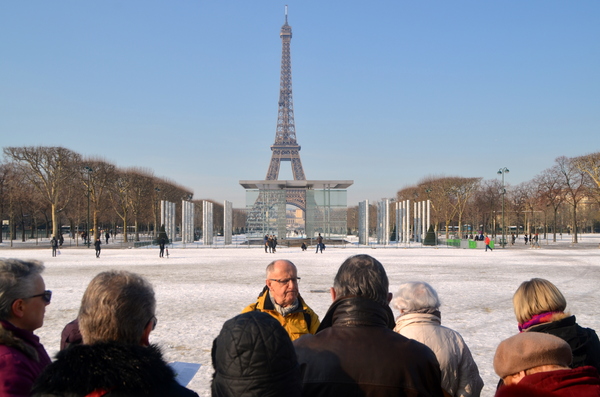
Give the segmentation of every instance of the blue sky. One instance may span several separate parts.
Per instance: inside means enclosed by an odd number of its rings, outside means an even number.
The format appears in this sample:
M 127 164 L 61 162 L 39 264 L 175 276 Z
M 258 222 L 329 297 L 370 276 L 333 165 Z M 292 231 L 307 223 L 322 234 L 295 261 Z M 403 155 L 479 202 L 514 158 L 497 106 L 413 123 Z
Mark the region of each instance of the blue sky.
M 0 8 L 0 146 L 61 145 L 87 156 L 103 157 L 121 167 L 142 166 L 194 190 L 195 197 L 233 201 L 235 207 L 244 207 L 245 193 L 237 181 L 265 179 L 275 137 L 281 54 L 280 28 L 284 21 L 284 6 L 288 3 L 293 36 L 291 45 L 296 132 L 306 179 L 350 179 L 356 182 L 348 191 L 348 204 L 394 196 L 397 190 L 429 175 L 454 175 L 492 179 L 500 167 L 508 167 L 507 184 L 524 182 L 552 165 L 555 158 L 600 151 L 600 1 L 374 1 L 200 1 L 5 1 Z M 282 163 L 280 179 L 292 179 L 290 163 Z

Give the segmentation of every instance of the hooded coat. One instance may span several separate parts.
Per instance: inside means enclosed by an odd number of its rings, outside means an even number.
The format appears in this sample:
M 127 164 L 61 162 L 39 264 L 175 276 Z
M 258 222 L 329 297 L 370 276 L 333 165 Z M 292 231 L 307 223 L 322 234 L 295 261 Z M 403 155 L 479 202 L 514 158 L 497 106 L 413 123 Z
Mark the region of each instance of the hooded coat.
M 212 360 L 215 371 L 211 387 L 212 397 L 232 397 L 237 396 L 254 397 L 299 397 L 301 389 L 300 372 L 294 348 L 288 334 L 276 320 L 268 314 L 256 311 L 241 314 L 225 322 L 219 336 L 213 341 Z
M 328 311 L 315 335 L 307 335 L 294 342 L 303 377 L 303 396 L 378 396 L 443 397 L 440 368 L 434 353 L 425 345 L 394 332 L 394 318 L 391 309 L 387 306 L 370 299 L 361 297 L 345 297 L 335 301 Z
M 97 396 L 114 397 L 164 397 L 168 396 L 181 397 L 197 397 L 196 393 L 178 384 L 173 371 L 163 359 L 159 347 L 152 345 L 147 347 L 138 345 L 123 344 L 118 342 L 101 342 L 90 345 L 74 345 L 58 353 L 54 362 L 47 367 L 35 383 L 32 392 L 32 397 L 83 397 L 95 391 Z
M 459 333 L 441 325 L 441 318 L 433 314 L 423 313 L 411 313 L 400 316 L 396 321 L 395 331 L 408 338 L 416 340 L 426 345 L 433 350 L 440 365 L 442 376 L 442 387 L 452 396 L 462 397 L 479 396 L 483 385 L 477 366 L 468 347 Z
M 39 343 L 39 338 L 31 332 L 18 328 L 8 322 L 0 321 L 0 396 L 10 396 L 12 397 L 21 396 L 25 397 L 30 395 L 30 391 L 34 381 L 46 366 L 50 364 L 51 360 L 42 344 Z

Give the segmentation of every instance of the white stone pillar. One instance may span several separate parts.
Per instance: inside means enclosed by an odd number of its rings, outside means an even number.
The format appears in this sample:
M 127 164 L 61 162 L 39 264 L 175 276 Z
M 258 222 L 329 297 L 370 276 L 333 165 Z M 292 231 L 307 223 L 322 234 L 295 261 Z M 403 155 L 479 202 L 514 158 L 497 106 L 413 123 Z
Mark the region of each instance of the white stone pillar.
M 203 202 L 203 245 L 213 245 L 213 203 L 205 200 Z
M 224 245 L 232 245 L 232 202 L 225 200 L 224 203 Z

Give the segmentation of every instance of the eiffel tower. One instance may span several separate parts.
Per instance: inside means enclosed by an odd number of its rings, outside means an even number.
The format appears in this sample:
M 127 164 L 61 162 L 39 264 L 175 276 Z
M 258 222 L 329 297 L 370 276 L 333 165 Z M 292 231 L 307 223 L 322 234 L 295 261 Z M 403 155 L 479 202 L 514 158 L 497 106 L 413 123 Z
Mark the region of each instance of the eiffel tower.
M 266 180 L 278 180 L 281 161 L 290 161 L 294 180 L 306 180 L 299 153 L 301 148 L 296 141 L 292 91 L 292 74 L 291 67 L 290 46 L 292 35 L 292 28 L 288 25 L 287 14 L 287 5 L 285 11 L 285 22 L 281 29 L 280 34 L 282 41 L 282 54 L 281 65 L 280 88 L 278 115 L 275 142 L 271 147 L 272 155 L 269 167 L 266 176 Z
M 292 30 L 288 23 L 287 5 L 285 11 L 285 22 L 280 31 L 282 46 L 279 106 L 275 142 L 271 147 L 272 155 L 265 180 L 241 180 L 239 184 L 247 190 L 247 208 L 246 235 L 254 238 L 275 233 L 281 239 L 287 235 L 287 222 L 286 205 L 292 205 L 302 210 L 304 214 L 304 236 L 314 237 L 316 232 L 323 232 L 326 237 L 333 229 L 346 231 L 346 205 L 345 190 L 354 182 L 349 180 L 306 180 L 299 153 L 301 148 L 297 141 L 294 120 L 290 48 Z M 293 180 L 278 180 L 281 161 L 291 161 Z
M 301 148 L 296 139 L 293 104 L 292 87 L 292 77 L 290 47 L 292 35 L 292 29 L 288 22 L 287 4 L 285 7 L 285 24 L 281 27 L 280 36 L 282 43 L 282 50 L 280 84 L 280 92 L 278 106 L 278 115 L 275 142 L 271 147 L 272 155 L 266 177 L 266 180 L 278 180 L 280 166 L 282 161 L 291 161 L 293 177 L 295 181 L 305 181 L 306 179 L 301 161 L 299 152 Z M 306 191 L 303 189 L 293 189 L 287 190 L 286 199 L 286 203 L 293 205 L 303 210 L 306 210 Z

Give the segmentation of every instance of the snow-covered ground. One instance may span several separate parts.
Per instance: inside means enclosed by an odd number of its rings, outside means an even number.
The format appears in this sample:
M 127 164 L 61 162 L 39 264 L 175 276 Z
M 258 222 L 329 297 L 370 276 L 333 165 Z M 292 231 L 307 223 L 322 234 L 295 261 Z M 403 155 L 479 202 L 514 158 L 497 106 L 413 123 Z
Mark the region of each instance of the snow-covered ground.
M 483 396 L 493 396 L 497 378 L 491 365 L 498 342 L 518 332 L 511 301 L 513 293 L 522 281 L 535 277 L 546 278 L 555 283 L 567 298 L 569 311 L 577 316 L 580 325 L 600 330 L 600 310 L 598 306 L 600 278 L 600 235 L 583 235 L 577 247 L 570 244 L 570 236 L 565 236 L 557 243 L 542 242 L 542 249 L 530 249 L 520 240 L 516 246 L 485 252 L 481 249 L 402 247 L 328 247 L 324 254 L 314 254 L 314 247 L 303 253 L 299 248 L 280 247 L 276 254 L 266 254 L 260 246 L 210 249 L 176 246 L 169 248 L 169 258 L 158 258 L 158 248 L 113 249 L 119 245 L 105 245 L 100 259 L 95 258 L 93 248 L 64 247 L 58 257 L 51 257 L 49 243 L 43 241 L 44 249 L 25 249 L 17 242 L 11 249 L 6 242 L 0 245 L 0 256 L 42 260 L 46 266 L 44 277 L 47 288 L 53 291 L 53 302 L 47 309 L 44 327 L 36 331 L 52 357 L 58 351 L 62 326 L 76 317 L 81 297 L 90 279 L 99 272 L 110 269 L 124 269 L 142 274 L 152 282 L 156 291 L 158 324 L 150 340 L 162 346 L 168 360 L 201 363 L 201 368 L 188 386 L 202 396 L 210 396 L 209 386 L 212 373 L 210 351 L 213 340 L 219 332 L 223 322 L 237 314 L 247 305 L 253 302 L 264 285 L 266 265 L 273 259 L 290 259 L 299 268 L 301 295 L 322 318 L 330 304 L 329 288 L 340 264 L 349 256 L 359 253 L 372 255 L 384 264 L 390 280 L 391 291 L 395 292 L 400 284 L 407 281 L 424 280 L 436 288 L 442 301 L 442 324 L 460 332 L 470 347 L 485 383 Z

